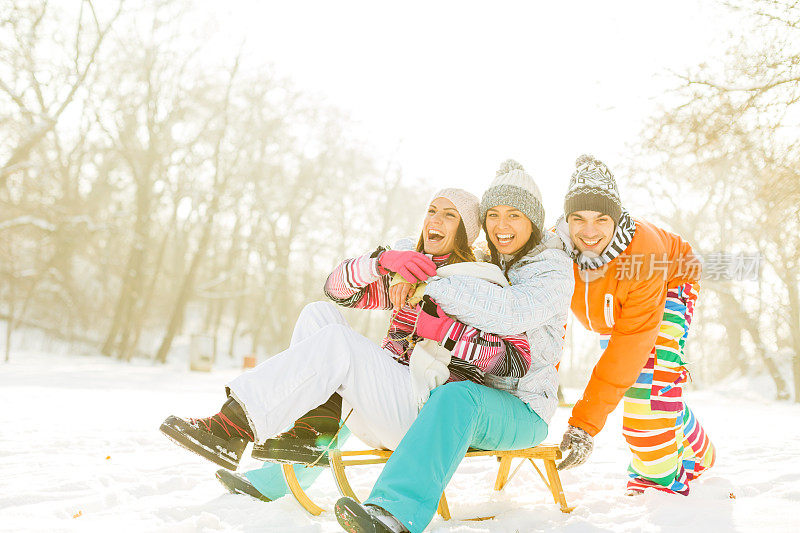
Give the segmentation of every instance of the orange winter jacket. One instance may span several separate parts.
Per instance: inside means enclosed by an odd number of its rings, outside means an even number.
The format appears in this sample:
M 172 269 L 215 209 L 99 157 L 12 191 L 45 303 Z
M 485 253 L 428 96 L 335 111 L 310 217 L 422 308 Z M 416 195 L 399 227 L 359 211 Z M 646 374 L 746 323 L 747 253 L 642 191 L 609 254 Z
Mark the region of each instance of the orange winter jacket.
M 574 264 L 575 289 L 571 303 L 571 308 L 576 317 L 587 329 L 603 334 L 610 334 L 609 342 L 594 369 L 582 396 L 573 409 L 569 424 L 583 429 L 594 436 L 602 429 L 609 414 L 613 411 L 628 388 L 634 384 L 646 362 L 657 338 L 665 304 L 667 289 L 700 281 L 700 263 L 693 255 L 691 246 L 677 235 L 640 220 L 635 220 L 636 228 L 633 238 L 624 252 L 596 272 L 605 270 L 605 274 L 593 281 L 585 282 Z

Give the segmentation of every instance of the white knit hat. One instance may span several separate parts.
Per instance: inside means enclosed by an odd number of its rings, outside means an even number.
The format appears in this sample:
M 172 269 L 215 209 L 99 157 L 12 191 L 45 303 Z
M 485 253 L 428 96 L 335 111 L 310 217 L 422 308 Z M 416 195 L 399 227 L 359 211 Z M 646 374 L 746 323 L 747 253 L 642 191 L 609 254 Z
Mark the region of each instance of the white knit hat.
M 544 234 L 544 211 L 541 193 L 533 179 L 520 164 L 511 158 L 503 162 L 494 179 L 484 194 L 480 206 L 480 222 L 484 221 L 488 210 L 499 205 L 506 205 L 516 208 L 526 215 L 526 216 L 538 230 L 540 234 Z
M 468 245 L 471 246 L 477 238 L 480 232 L 479 209 L 479 201 L 477 197 L 468 191 L 458 188 L 446 188 L 440 190 L 431 197 L 431 202 L 437 198 L 445 198 L 452 202 L 458 211 L 460 215 L 466 231 Z

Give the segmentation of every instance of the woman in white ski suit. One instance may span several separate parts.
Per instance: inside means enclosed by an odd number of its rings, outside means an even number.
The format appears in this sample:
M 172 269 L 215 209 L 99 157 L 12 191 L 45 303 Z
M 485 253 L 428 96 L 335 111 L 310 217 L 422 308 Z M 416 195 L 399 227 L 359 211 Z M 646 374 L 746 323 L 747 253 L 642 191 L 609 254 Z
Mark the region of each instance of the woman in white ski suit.
M 353 411 L 347 423 L 353 432 L 370 445 L 394 449 L 418 414 L 418 406 L 411 387 L 408 356 L 415 343 L 425 337 L 440 342 L 452 351 L 451 379 L 469 379 L 481 383 L 490 372 L 513 378 L 524 376 L 530 363 L 530 351 L 525 333 L 498 335 L 484 332 L 445 316 L 431 316 L 417 307 L 406 305 L 393 314 L 389 332 L 380 347 L 352 329 L 335 306 L 327 302 L 316 302 L 305 307 L 296 323 L 290 347 L 228 383 L 229 399 L 217 415 L 200 419 L 187 419 L 171 416 L 162 424 L 162 431 L 179 444 L 226 468 L 236 468 L 247 441 L 261 443 L 279 434 L 312 408 L 324 403 L 336 392 Z M 445 189 L 436 194 L 428 210 L 418 248 L 433 255 L 432 260 L 418 252 L 379 249 L 371 254 L 343 261 L 327 279 L 325 290 L 337 303 L 352 307 L 386 309 L 390 307 L 388 292 L 390 274 L 400 273 L 407 279 L 424 280 L 443 264 L 475 259 L 469 247 L 479 233 L 477 198 L 461 189 Z

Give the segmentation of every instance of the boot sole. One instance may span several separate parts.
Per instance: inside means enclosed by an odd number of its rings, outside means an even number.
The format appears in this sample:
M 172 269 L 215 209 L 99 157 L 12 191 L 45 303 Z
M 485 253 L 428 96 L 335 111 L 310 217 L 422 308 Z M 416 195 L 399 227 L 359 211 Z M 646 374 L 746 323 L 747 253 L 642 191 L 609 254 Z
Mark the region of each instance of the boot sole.
M 186 430 L 181 430 L 184 428 L 191 430 L 179 417 L 169 416 L 161 425 L 159 429 L 166 436 L 175 443 L 213 463 L 229 470 L 235 471 L 238 466 L 239 458 L 234 459 L 226 455 L 222 455 L 222 447 L 217 445 L 212 448 L 189 435 Z M 233 452 L 228 452 L 228 454 L 233 454 Z
M 245 478 L 241 476 L 224 469 L 221 469 L 216 472 L 216 478 L 230 493 L 235 494 L 245 495 L 264 502 L 271 502 L 272 500 L 262 494 Z
M 329 466 L 328 450 L 303 445 L 293 446 L 284 443 L 282 448 L 263 448 L 255 445 L 251 451 L 251 455 L 254 459 L 279 463 L 311 465 L 326 467 Z M 331 449 L 336 449 L 334 444 Z
M 365 509 L 353 499 L 346 497 L 342 497 L 336 502 L 334 511 L 339 524 L 343 529 L 349 533 L 393 533 L 390 529 L 367 513 Z

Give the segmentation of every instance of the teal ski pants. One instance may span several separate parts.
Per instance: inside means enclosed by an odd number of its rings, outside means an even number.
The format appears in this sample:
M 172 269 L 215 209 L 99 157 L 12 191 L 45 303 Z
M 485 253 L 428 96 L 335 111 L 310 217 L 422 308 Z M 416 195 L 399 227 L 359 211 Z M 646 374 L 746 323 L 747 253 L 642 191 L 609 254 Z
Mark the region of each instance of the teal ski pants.
M 283 476 L 281 465 L 273 462 L 265 462 L 263 467 L 245 472 L 245 476 L 255 487 L 258 491 L 271 500 L 275 500 L 289 494 L 289 488 Z M 325 471 L 328 467 L 308 467 L 297 463 L 293 469 L 303 490 L 311 486 L 321 473 Z M 340 431 L 338 437 L 338 447 L 342 446 L 350 436 L 350 432 L 345 425 Z
M 539 444 L 547 437 L 548 426 L 529 406 L 512 394 L 466 381 L 444 384 L 433 390 L 431 396 L 385 466 L 366 502 L 384 508 L 399 520 L 413 533 L 422 532 L 434 516 L 441 495 L 469 447 L 487 450 L 507 450 L 531 447 Z

